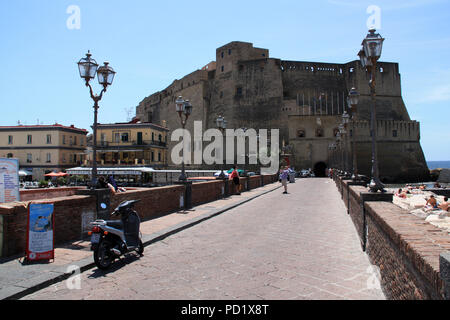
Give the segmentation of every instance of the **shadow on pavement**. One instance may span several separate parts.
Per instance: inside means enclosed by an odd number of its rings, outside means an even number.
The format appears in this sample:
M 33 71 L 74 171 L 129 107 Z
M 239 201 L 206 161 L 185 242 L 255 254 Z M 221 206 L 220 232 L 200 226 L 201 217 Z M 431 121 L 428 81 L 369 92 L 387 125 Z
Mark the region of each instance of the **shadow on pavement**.
M 92 274 L 87 277 L 90 278 L 96 278 L 103 277 L 110 273 L 112 273 L 118 270 L 119 270 L 125 266 L 134 262 L 140 259 L 140 256 L 133 253 L 130 253 L 118 259 L 116 259 L 109 269 L 105 270 L 97 269 L 99 268 L 95 269 L 94 270 Z

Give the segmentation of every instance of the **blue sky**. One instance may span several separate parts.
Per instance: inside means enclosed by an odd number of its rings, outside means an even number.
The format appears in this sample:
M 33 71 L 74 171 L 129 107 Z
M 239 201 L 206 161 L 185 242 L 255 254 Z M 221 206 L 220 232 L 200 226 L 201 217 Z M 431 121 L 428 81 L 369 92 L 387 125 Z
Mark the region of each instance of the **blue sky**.
M 0 2 L 1 73 L 0 80 L 0 125 L 33 124 L 41 123 L 48 124 L 59 123 L 89 129 L 93 121 L 92 101 L 78 73 L 76 63 L 90 49 L 97 62 L 108 61 L 117 72 L 116 78 L 101 102 L 99 113 L 99 123 L 126 121 L 128 108 L 133 110 L 144 97 L 169 85 L 172 81 L 200 68 L 215 59 L 215 49 L 231 41 L 251 41 L 255 46 L 269 49 L 271 57 L 289 60 L 345 63 L 354 59 L 367 32 L 368 6 L 375 5 L 381 9 L 381 27 L 378 31 L 386 38 L 381 61 L 399 62 L 402 79 L 403 97 L 411 118 L 421 122 L 421 143 L 427 160 L 450 160 L 450 8 L 450 0 L 351 1 L 347 0 L 289 1 L 285 0 L 271 1 L 185 1 L 47 0 L 19 0 Z M 80 29 L 69 29 L 66 22 L 72 15 L 66 11 L 71 4 L 80 8 Z

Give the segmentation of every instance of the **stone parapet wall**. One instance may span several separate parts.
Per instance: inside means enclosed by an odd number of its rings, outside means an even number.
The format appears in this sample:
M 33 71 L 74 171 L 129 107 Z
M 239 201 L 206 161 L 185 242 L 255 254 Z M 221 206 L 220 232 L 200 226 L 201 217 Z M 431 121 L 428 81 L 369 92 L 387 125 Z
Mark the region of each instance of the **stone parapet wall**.
M 75 195 L 78 190 L 87 188 L 85 187 L 60 187 L 58 188 L 50 188 L 30 189 L 20 190 L 20 201 L 29 201 L 34 200 L 47 199 L 61 197 Z
M 86 219 L 90 221 L 95 216 L 96 204 L 94 197 L 87 196 L 71 195 L 73 196 L 62 197 L 44 200 L 8 203 L 0 205 L 0 214 L 3 218 L 3 243 L 0 256 L 4 257 L 25 252 L 26 246 L 28 211 L 28 205 L 31 203 L 43 203 L 50 202 L 54 204 L 55 233 L 54 234 L 56 244 L 63 243 L 72 240 L 81 239 L 83 232 L 83 225 L 87 224 Z
M 0 257 L 7 257 L 25 252 L 26 244 L 28 209 L 29 203 L 54 203 L 55 228 L 55 244 L 60 245 L 72 241 L 83 239 L 90 228 L 90 222 L 96 220 L 97 210 L 97 201 L 94 195 L 69 195 L 55 198 L 50 196 L 58 193 L 56 191 L 49 194 L 49 199 L 32 200 L 0 204 L 0 237 L 3 243 L 0 249 Z M 134 206 L 143 221 L 156 218 L 179 210 L 182 206 L 181 197 L 185 195 L 184 185 L 171 185 L 157 188 L 133 188 L 124 193 L 117 193 L 111 196 L 110 203 L 110 212 L 124 200 L 141 200 Z M 223 197 L 224 181 L 216 180 L 192 184 L 192 206 L 217 200 Z M 247 178 L 241 177 L 242 191 L 253 189 L 261 186 L 261 182 L 264 178 L 264 185 L 277 181 L 277 175 L 266 175 Z M 227 180 L 230 195 L 235 192 L 234 186 L 231 180 Z M 36 193 L 41 195 L 44 193 Z
M 388 298 L 398 300 L 432 299 L 436 300 L 450 298 L 444 294 L 449 287 L 445 274 L 449 274 L 449 270 L 440 270 L 440 259 L 442 265 L 449 265 L 442 262 L 442 255 L 450 250 L 450 237 L 448 233 L 411 214 L 392 203 L 392 194 L 372 194 L 368 192 L 366 187 L 355 185 L 349 185 L 349 181 L 335 175 L 333 179 L 341 193 L 362 244 L 362 250 L 365 250 L 372 264 L 379 268 L 383 290 Z

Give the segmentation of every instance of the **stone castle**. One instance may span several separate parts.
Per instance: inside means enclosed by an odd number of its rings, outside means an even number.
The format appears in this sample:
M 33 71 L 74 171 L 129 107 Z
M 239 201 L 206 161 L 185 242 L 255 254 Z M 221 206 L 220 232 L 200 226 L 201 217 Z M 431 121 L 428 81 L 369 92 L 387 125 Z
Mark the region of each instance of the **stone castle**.
M 173 130 L 180 127 L 179 117 L 175 110 L 175 101 L 178 96 L 189 99 L 194 109 L 185 128 L 192 131 L 194 120 L 203 121 L 203 130 L 215 128 L 217 115 L 223 115 L 227 121 L 227 128 L 280 129 L 280 150 L 295 169 L 312 168 L 321 176 L 325 168 L 336 164 L 336 154 L 329 149 L 330 144 L 336 141 L 335 136 L 344 111 L 348 112 L 347 97 L 350 88 L 355 87 L 360 94 L 355 131 L 358 169 L 359 173 L 370 176 L 371 162 L 370 114 L 371 99 L 369 85 L 369 76 L 357 59 L 346 64 L 288 61 L 269 57 L 269 49 L 255 48 L 251 43 L 234 41 L 216 49 L 216 61 L 211 62 L 201 69 L 173 82 L 170 86 L 143 99 L 136 108 L 136 117 L 143 121 L 164 125 Z M 376 82 L 377 98 L 376 102 L 378 153 L 380 177 L 384 182 L 399 181 L 426 181 L 429 173 L 420 143 L 420 124 L 410 118 L 401 95 L 401 82 L 398 63 L 378 62 L 377 67 Z M 351 155 L 345 158 L 346 166 L 351 168 Z M 176 143 L 168 139 L 169 152 Z

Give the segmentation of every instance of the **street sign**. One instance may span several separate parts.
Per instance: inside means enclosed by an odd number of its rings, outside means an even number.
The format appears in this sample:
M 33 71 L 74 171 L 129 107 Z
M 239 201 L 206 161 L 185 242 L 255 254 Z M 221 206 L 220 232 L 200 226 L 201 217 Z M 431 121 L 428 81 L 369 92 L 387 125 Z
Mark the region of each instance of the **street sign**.
M 0 158 L 0 203 L 5 203 L 9 202 L 20 201 L 19 184 L 19 163 L 18 159 L 6 158 Z

